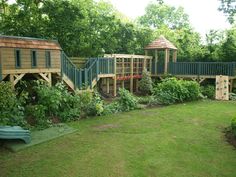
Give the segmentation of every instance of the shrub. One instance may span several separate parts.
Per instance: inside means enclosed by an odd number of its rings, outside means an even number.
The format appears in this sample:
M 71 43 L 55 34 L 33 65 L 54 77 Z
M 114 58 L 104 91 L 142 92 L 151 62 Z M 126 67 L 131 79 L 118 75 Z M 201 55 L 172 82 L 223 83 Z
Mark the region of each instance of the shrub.
M 183 87 L 187 89 L 187 93 L 184 99 L 184 101 L 189 101 L 196 100 L 198 99 L 200 94 L 201 94 L 200 90 L 200 86 L 197 82 L 193 81 L 189 81 L 179 80 L 179 81 L 183 86 Z
M 118 100 L 119 108 L 122 111 L 128 111 L 133 110 L 137 108 L 137 100 L 128 90 L 124 89 L 119 89 L 119 93 L 118 93 L 120 96 Z
M 146 96 L 142 97 L 138 97 L 137 100 L 139 104 L 149 104 L 152 98 L 151 97 L 153 96 Z
M 96 93 L 95 91 L 94 93 L 87 91 L 83 92 L 78 94 L 80 98 L 81 103 L 81 107 L 82 117 L 90 116 L 101 115 L 104 109 L 103 106 L 103 101 L 102 101 L 100 96 L 97 91 Z
M 231 124 L 232 131 L 236 139 L 236 117 L 232 119 Z
M 105 105 L 104 106 L 104 110 L 102 114 L 102 115 L 106 115 L 118 113 L 120 111 L 119 104 L 118 102 L 112 102 L 112 103 Z
M 67 122 L 79 119 L 80 117 L 80 107 L 81 105 L 80 98 L 77 94 L 73 95 L 72 93 L 68 92 L 64 84 L 62 83 L 57 83 L 55 86 L 56 90 L 57 90 L 60 92 L 61 98 L 59 106 L 59 110 L 60 110 L 57 115 L 61 122 Z
M 41 105 L 29 105 L 27 106 L 26 107 L 26 114 L 28 121 L 28 123 L 32 126 L 34 126 L 40 129 L 43 129 L 49 127 L 49 126 L 51 123 L 51 122 L 46 115 L 45 110 L 46 112 L 46 110 L 45 106 Z
M 16 126 L 16 125 L 25 127 L 26 123 L 24 119 L 24 109 L 21 105 L 19 101 L 17 99 L 15 91 L 12 88 L 12 87 L 11 83 L 5 82 L 0 82 L 0 124 L 3 125 L 7 125 Z
M 153 95 L 156 101 L 161 103 L 162 104 L 172 104 L 186 101 L 195 100 L 199 98 L 200 92 L 200 87 L 198 83 L 193 81 L 190 81 L 178 80 L 175 78 L 166 78 L 168 79 L 164 79 L 162 83 L 157 84 L 154 88 L 154 92 Z
M 59 110 L 62 99 L 62 94 L 60 90 L 55 87 L 50 87 L 46 84 L 40 84 L 35 87 L 35 88 L 37 96 L 37 104 L 39 104 L 45 106 L 46 110 L 46 114 L 52 117 L 54 117 L 58 115 Z
M 215 86 L 211 85 L 206 85 L 208 86 L 203 86 L 201 87 L 201 91 L 202 95 L 210 99 L 215 99 Z
M 151 94 L 153 89 L 153 84 L 150 73 L 145 69 L 142 74 L 142 78 L 139 83 L 139 86 L 140 90 L 143 95 Z

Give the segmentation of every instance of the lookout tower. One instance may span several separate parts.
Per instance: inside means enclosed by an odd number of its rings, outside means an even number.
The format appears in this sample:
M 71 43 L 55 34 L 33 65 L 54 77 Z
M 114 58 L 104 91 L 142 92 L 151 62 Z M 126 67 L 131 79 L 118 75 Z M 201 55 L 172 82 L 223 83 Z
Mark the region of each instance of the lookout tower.
M 144 48 L 145 52 L 145 55 L 148 55 L 150 51 L 154 51 L 155 55 L 153 67 L 153 71 L 154 75 L 161 74 L 166 74 L 168 71 L 168 64 L 170 61 L 170 56 L 172 56 L 172 62 L 176 62 L 177 58 L 177 48 L 169 41 L 163 36 L 160 36 L 160 37 L 152 42 L 147 46 Z M 159 58 L 158 52 L 163 52 L 164 50 L 164 60 L 163 58 Z

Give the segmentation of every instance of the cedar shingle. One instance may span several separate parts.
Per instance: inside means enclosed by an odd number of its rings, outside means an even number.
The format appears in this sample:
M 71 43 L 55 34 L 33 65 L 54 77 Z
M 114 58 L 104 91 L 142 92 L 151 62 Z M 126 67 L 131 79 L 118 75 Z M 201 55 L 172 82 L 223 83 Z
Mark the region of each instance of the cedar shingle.
M 145 48 L 146 50 L 157 49 L 170 49 L 177 50 L 177 48 L 169 41 L 163 36 L 160 36 L 159 38 L 152 42 L 147 46 Z
M 53 41 L 34 38 L 19 37 L 9 36 L 1 36 L 0 34 L 0 47 L 16 48 L 20 48 L 37 49 L 44 49 L 57 50 L 61 50 L 61 48 L 58 42 L 57 41 Z

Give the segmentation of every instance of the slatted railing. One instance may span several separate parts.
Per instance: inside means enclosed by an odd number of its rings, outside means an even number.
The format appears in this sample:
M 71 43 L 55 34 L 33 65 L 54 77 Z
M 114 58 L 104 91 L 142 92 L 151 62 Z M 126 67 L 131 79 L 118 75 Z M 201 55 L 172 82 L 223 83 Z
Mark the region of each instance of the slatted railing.
M 85 65 L 85 68 L 81 69 L 78 69 L 70 60 L 63 51 L 62 53 L 61 60 L 61 70 L 62 74 L 66 75 L 73 83 L 76 90 L 76 88 L 81 89 L 89 87 L 92 88 L 92 84 L 95 79 L 98 80 L 99 73 L 100 74 L 113 74 L 114 72 L 114 60 L 111 58 L 90 58 Z
M 236 62 L 180 62 L 172 63 L 173 62 L 169 63 L 168 72 L 169 74 L 176 75 L 189 75 L 208 76 L 213 76 L 220 75 L 235 76 L 236 74 Z

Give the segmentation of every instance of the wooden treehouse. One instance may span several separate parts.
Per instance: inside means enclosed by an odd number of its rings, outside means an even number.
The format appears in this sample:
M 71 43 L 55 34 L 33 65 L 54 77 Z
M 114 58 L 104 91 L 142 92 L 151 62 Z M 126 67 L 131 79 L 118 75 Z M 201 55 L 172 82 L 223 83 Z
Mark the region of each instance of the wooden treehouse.
M 79 69 L 63 51 L 57 41 L 52 41 L 40 39 L 20 37 L 4 36 L 0 36 L 0 81 L 10 81 L 14 87 L 21 79 L 28 78 L 43 79 L 51 85 L 58 80 L 62 80 L 73 90 L 77 89 L 82 90 L 92 89 L 96 86 L 102 91 L 116 96 L 118 88 L 124 88 L 128 89 L 132 92 L 138 90 L 139 84 L 138 86 L 139 81 L 142 77 L 142 73 L 145 68 L 150 72 L 152 76 L 162 78 L 165 74 L 170 74 L 180 78 L 185 78 L 195 80 L 200 83 L 207 79 L 215 79 L 217 76 L 222 75 L 228 76 L 231 90 L 233 87 L 233 82 L 236 77 L 236 62 L 231 62 L 227 63 L 223 62 L 177 62 L 177 49 L 172 43 L 162 36 L 144 48 L 146 55 L 137 55 L 117 54 L 107 55 L 103 58 L 91 58 L 87 60 L 85 66 Z

